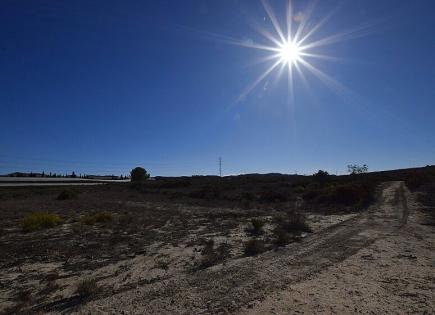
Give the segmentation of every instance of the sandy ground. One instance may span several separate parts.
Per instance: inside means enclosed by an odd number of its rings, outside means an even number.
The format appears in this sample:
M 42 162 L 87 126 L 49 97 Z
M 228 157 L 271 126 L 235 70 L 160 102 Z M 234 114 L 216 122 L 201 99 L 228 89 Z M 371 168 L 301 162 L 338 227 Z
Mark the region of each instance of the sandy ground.
M 396 184 L 389 189 L 384 190 L 384 203 L 379 210 L 372 211 L 378 220 L 384 218 L 384 229 L 375 227 L 361 233 L 373 235 L 377 234 L 375 241 L 342 262 L 324 270 L 317 274 L 310 275 L 304 280 L 289 285 L 286 289 L 275 292 L 253 308 L 244 310 L 240 314 L 435 314 L 435 280 L 434 265 L 435 233 L 434 227 L 420 224 L 423 220 L 422 215 L 419 211 L 419 206 L 415 201 L 415 197 L 405 192 L 406 201 L 410 214 L 396 212 L 402 200 L 398 203 L 391 190 Z
M 210 230 L 208 226 L 197 221 L 187 236 L 181 236 L 178 243 L 154 242 L 144 250 L 130 253 L 112 263 L 101 263 L 101 267 L 79 270 L 65 267 L 68 262 L 35 263 L 29 262 L 0 272 L 0 312 L 14 306 L 15 286 L 22 284 L 46 290 L 41 301 L 31 306 L 28 313 L 63 314 L 240 314 L 351 314 L 355 313 L 374 314 L 431 314 L 435 313 L 434 266 L 435 235 L 433 226 L 422 225 L 420 207 L 401 182 L 390 182 L 383 185 L 378 202 L 367 211 L 357 215 L 331 216 L 310 215 L 309 219 L 315 233 L 309 234 L 299 242 L 252 257 L 244 257 L 239 251 L 246 238 L 245 225 L 234 225 L 223 234 Z M 214 239 L 216 243 L 232 240 L 232 259 L 204 270 L 193 270 L 194 263 L 200 256 L 200 247 L 190 244 L 197 235 Z M 84 277 L 94 277 L 103 290 L 99 296 L 86 303 L 79 303 L 74 292 L 77 282 Z M 165 236 L 172 230 L 169 222 L 154 232 Z M 49 283 L 44 282 L 47 276 L 56 273 L 55 280 Z M 98 257 L 103 262 L 107 257 Z
M 400 181 L 384 185 L 380 201 L 367 212 L 314 234 L 298 244 L 292 244 L 281 250 L 268 252 L 256 257 L 242 258 L 192 274 L 181 274 L 156 282 L 150 286 L 140 286 L 91 303 L 80 309 L 78 314 L 124 312 L 138 314 L 198 314 L 221 313 L 261 314 L 336 313 L 340 314 L 355 313 L 414 313 L 418 314 L 433 313 L 435 309 L 434 298 L 433 251 L 435 247 L 433 227 L 419 225 L 418 206 Z

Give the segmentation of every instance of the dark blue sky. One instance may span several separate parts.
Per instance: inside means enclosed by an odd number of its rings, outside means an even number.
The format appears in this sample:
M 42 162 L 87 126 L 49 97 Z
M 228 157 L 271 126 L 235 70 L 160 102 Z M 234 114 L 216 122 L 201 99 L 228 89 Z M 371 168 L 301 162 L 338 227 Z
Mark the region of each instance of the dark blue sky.
M 273 29 L 261 2 L 248 0 L 198 1 L 30 1 L 2 0 L 0 4 L 0 173 L 12 171 L 71 171 L 93 173 L 127 173 L 134 165 L 142 165 L 154 175 L 217 174 L 218 157 L 222 155 L 224 174 L 256 172 L 310 173 L 317 169 L 344 172 L 348 163 L 367 163 L 371 171 L 433 164 L 435 160 L 435 25 L 433 1 L 362 0 L 348 1 L 319 1 L 310 20 L 313 26 L 341 3 L 340 9 L 315 34 L 316 39 L 368 24 L 363 35 L 312 50 L 337 57 L 339 61 L 312 60 L 312 64 L 345 86 L 347 90 L 338 90 L 326 85 L 309 71 L 304 71 L 307 87 L 297 75 L 294 81 L 294 111 L 289 110 L 287 77 L 277 79 L 276 70 L 241 100 L 240 95 L 272 62 L 257 63 L 267 52 L 229 44 L 223 38 L 228 37 L 245 42 L 271 44 L 252 27 L 256 24 L 272 33 Z M 282 25 L 284 21 L 285 1 L 270 1 Z M 308 1 L 293 2 L 295 15 L 306 10 Z

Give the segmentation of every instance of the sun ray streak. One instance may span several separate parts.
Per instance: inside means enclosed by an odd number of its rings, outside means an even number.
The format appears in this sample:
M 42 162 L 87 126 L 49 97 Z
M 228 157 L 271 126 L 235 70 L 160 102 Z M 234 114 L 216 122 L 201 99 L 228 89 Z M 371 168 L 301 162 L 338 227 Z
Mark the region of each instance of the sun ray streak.
M 308 62 L 304 60 L 301 60 L 301 64 L 305 67 L 318 78 L 326 85 L 338 94 L 342 96 L 345 96 L 349 92 L 347 88 L 343 85 L 319 69 Z
M 287 22 L 286 20 L 287 28 L 287 42 L 291 41 L 292 35 L 292 21 L 293 17 L 291 0 L 288 0 L 287 7 Z
M 355 28 L 335 34 L 329 36 L 313 42 L 303 45 L 301 45 L 301 49 L 304 50 L 314 48 L 316 47 L 329 45 L 338 42 L 352 39 L 367 35 L 368 30 L 374 25 L 371 23 L 365 23 Z
M 275 59 L 279 58 L 279 54 L 275 54 L 273 55 L 269 55 L 255 60 L 255 61 L 249 63 L 248 62 L 246 66 L 249 67 L 264 63 L 273 60 L 277 60 Z
M 278 21 L 270 5 L 267 0 L 262 0 L 263 7 L 264 7 L 275 29 L 282 42 L 285 42 L 286 40 L 286 39 L 282 31 Z
M 274 47 L 260 44 L 258 44 L 250 40 L 244 40 L 238 39 L 228 36 L 217 34 L 212 32 L 204 31 L 199 30 L 187 27 L 183 27 L 181 28 L 190 31 L 196 33 L 206 38 L 207 39 L 226 44 L 262 50 L 268 51 L 279 52 L 278 45 Z M 279 41 L 275 40 L 278 44 L 279 43 Z
M 309 72 L 337 94 L 355 99 L 351 96 L 352 92 L 333 78 L 319 69 L 311 63 L 314 59 L 339 62 L 347 61 L 342 58 L 327 55 L 317 52 L 314 48 L 328 45 L 366 35 L 376 24 L 372 21 L 331 35 L 313 39 L 314 35 L 324 26 L 341 7 L 341 5 L 336 6 L 332 11 L 313 25 L 310 21 L 319 0 L 313 0 L 297 21 L 294 15 L 294 9 L 291 0 L 287 0 L 287 6 L 285 12 L 285 25 L 281 26 L 268 0 L 261 0 L 262 4 L 275 32 L 271 33 L 253 21 L 254 26 L 260 35 L 273 44 L 265 45 L 249 40 L 239 40 L 228 37 L 211 36 L 215 39 L 226 43 L 271 52 L 250 65 L 272 61 L 272 65 L 257 77 L 238 97 L 238 102 L 242 101 L 252 90 L 278 67 L 274 83 L 281 78 L 283 73 L 287 72 L 288 105 L 293 113 L 295 109 L 295 89 L 297 80 L 301 80 L 303 84 L 309 91 L 309 86 L 306 74 Z
M 305 12 L 306 13 L 303 13 L 302 19 L 297 29 L 296 33 L 294 37 L 294 42 L 298 43 L 298 40 L 305 28 L 307 23 L 311 16 L 317 2 L 317 1 L 313 2 L 311 4 Z
M 301 64 L 297 63 L 295 64 L 295 68 L 302 81 L 302 82 L 307 90 L 309 90 L 309 85 L 305 75 L 301 69 L 300 65 Z
M 288 104 L 290 108 L 291 112 L 294 112 L 294 106 L 295 102 L 294 91 L 293 72 L 293 68 L 292 64 L 288 64 Z
M 342 58 L 335 57 L 321 54 L 309 53 L 305 52 L 301 52 L 300 55 L 302 56 L 309 57 L 313 58 L 326 60 L 340 62 L 345 60 Z
M 270 74 L 281 62 L 282 61 L 278 60 L 258 77 L 254 82 L 243 91 L 239 97 L 239 99 L 242 99 L 246 97 L 254 88 Z
M 301 40 L 297 41 L 298 45 L 301 45 L 311 36 L 324 24 L 337 12 L 340 7 L 341 6 L 337 6 L 336 8 L 329 13 L 318 23 L 308 31 L 308 32 Z
M 257 24 L 259 23 L 250 22 L 251 26 L 260 34 L 265 38 L 272 42 L 274 45 L 278 46 L 282 43 L 280 41 L 269 32 L 259 25 Z

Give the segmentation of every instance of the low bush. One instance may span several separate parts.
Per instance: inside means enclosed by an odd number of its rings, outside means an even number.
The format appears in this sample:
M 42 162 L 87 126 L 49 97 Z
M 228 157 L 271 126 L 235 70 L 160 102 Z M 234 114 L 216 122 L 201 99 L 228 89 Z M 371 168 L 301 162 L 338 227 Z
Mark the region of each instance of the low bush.
M 289 233 L 296 233 L 307 232 L 307 233 L 312 231 L 308 224 L 307 224 L 305 215 L 301 213 L 297 212 L 291 212 L 286 215 L 287 216 L 279 217 L 275 218 L 275 221 L 279 227 L 280 227 L 285 231 Z
M 252 256 L 257 255 L 265 251 L 266 250 L 265 248 L 264 241 L 255 239 L 251 239 L 253 240 L 250 240 L 244 244 L 244 254 L 247 256 Z
M 61 223 L 61 219 L 58 215 L 45 212 L 35 212 L 25 216 L 22 222 L 22 227 L 24 232 L 28 232 L 55 227 L 57 225 Z
M 182 179 L 178 179 L 180 180 L 164 180 L 166 181 L 157 182 L 157 184 L 156 186 L 160 189 L 175 189 L 189 187 L 191 186 L 191 182 L 187 181 L 189 180 Z
M 204 186 L 197 190 L 192 191 L 187 195 L 191 198 L 198 199 L 220 199 L 222 196 L 221 192 L 218 187 L 208 186 Z
M 111 222 L 113 219 L 113 217 L 111 213 L 105 212 L 97 212 L 97 213 L 85 215 L 81 220 L 82 222 L 83 223 L 87 225 L 93 225 L 97 223 L 104 223 Z
M 77 192 L 73 190 L 69 189 L 68 189 L 61 191 L 57 198 L 57 200 L 63 200 L 76 199 L 78 196 Z
M 410 175 L 406 176 L 405 182 L 406 186 L 412 191 L 415 191 L 424 185 L 429 183 L 435 181 L 435 177 L 433 178 L 426 174 L 408 174 Z
M 289 233 L 280 226 L 276 226 L 273 230 L 272 232 L 275 238 L 274 241 L 277 246 L 284 246 L 290 243 L 291 239 Z
M 95 279 L 89 278 L 87 279 L 83 279 L 77 284 L 76 293 L 78 295 L 81 300 L 88 300 L 93 298 L 98 295 L 101 289 L 98 285 Z
M 305 186 L 299 185 L 297 185 L 292 188 L 293 192 L 297 194 L 301 194 L 305 192 Z
M 262 203 L 267 203 L 284 202 L 289 200 L 289 196 L 288 194 L 272 190 L 267 190 L 260 193 L 259 202 Z
M 362 207 L 369 205 L 374 199 L 375 195 L 375 190 L 377 183 L 376 181 L 353 181 L 355 182 L 343 183 L 331 183 L 321 186 L 312 185 L 308 186 L 303 195 L 304 200 L 313 203 L 325 205 L 338 205 Z
M 202 254 L 202 258 L 197 267 L 197 269 L 205 269 L 214 265 L 221 263 L 226 260 L 226 258 L 230 256 L 230 248 L 229 244 L 225 243 L 221 243 L 220 245 L 215 248 L 213 240 L 207 240 L 201 254 Z
M 252 218 L 250 224 L 251 226 L 249 227 L 247 231 L 252 234 L 255 235 L 259 235 L 264 233 L 263 226 L 264 228 L 264 222 L 260 219 L 256 218 Z
M 251 202 L 255 200 L 256 198 L 255 194 L 251 192 L 242 192 L 241 197 L 241 199 L 247 201 Z
M 155 267 L 159 269 L 162 269 L 166 271 L 169 269 L 170 262 L 169 261 L 167 258 L 159 258 L 155 263 Z

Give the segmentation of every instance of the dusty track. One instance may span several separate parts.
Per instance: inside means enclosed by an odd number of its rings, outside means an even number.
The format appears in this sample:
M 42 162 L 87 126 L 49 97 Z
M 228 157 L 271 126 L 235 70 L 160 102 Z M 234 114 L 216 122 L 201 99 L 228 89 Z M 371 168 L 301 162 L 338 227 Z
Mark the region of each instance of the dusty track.
M 375 243 L 404 233 L 410 212 L 408 193 L 402 182 L 389 182 L 380 187 L 378 202 L 367 211 L 349 220 L 312 235 L 300 242 L 292 244 L 283 249 L 265 253 L 259 256 L 234 260 L 225 265 L 219 265 L 206 270 L 193 273 L 184 273 L 176 276 L 158 280 L 146 285 L 142 284 L 138 286 L 91 303 L 78 311 L 80 312 L 105 313 L 126 311 L 139 314 L 147 313 L 158 314 L 200 314 L 238 312 L 263 314 L 268 313 L 297 313 L 298 311 L 312 313 L 316 311 L 322 312 L 316 297 L 332 290 L 328 285 L 331 280 L 326 279 L 324 284 L 320 284 L 299 294 L 300 298 L 305 299 L 304 294 L 315 299 L 315 303 L 306 302 L 298 306 L 293 301 L 292 286 L 315 280 L 316 276 L 329 275 L 330 268 L 339 268 L 343 262 L 354 259 L 362 249 L 369 249 Z M 359 257 L 349 274 L 356 270 L 362 275 L 368 264 L 364 258 Z M 351 312 L 350 308 L 323 309 L 323 312 Z M 430 272 L 424 269 L 423 273 L 430 286 L 433 282 Z M 425 248 L 433 249 L 433 232 Z M 337 288 L 341 281 L 335 276 L 336 284 Z M 329 297 L 330 306 L 336 302 Z M 433 311 L 431 303 L 425 307 Z M 357 283 L 351 283 L 347 286 L 357 286 Z M 281 294 L 283 298 L 274 299 Z M 328 299 L 323 302 L 328 305 Z M 347 272 L 343 266 L 343 273 Z M 356 312 L 356 306 L 352 311 Z

